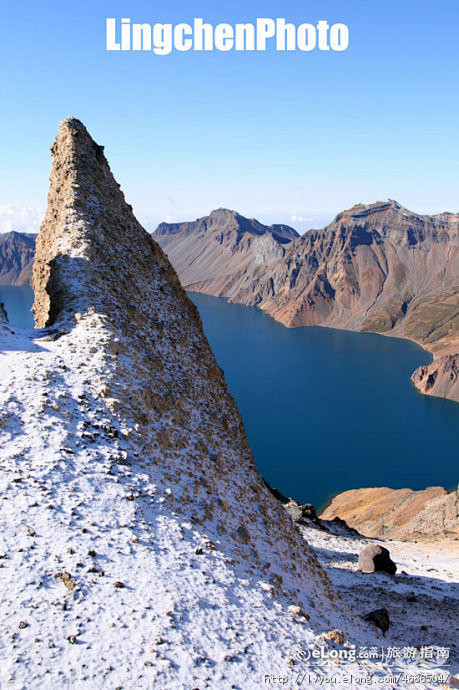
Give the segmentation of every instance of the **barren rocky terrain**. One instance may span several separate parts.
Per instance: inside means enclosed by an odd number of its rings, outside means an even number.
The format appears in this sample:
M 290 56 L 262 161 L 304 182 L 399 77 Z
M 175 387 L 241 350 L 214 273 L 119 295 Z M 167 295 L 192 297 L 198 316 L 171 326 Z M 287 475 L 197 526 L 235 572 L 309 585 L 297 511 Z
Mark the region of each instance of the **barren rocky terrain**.
M 249 273 L 258 265 L 263 265 L 284 256 L 286 245 L 299 236 L 295 230 L 285 225 L 266 226 L 254 219 L 247 219 L 236 212 L 226 209 L 217 209 L 207 216 L 192 222 L 172 224 L 164 223 L 160 224 L 154 234 L 156 240 L 168 255 L 169 259 L 180 276 L 181 283 L 189 289 L 206 292 L 218 296 L 225 296 Z
M 372 488 L 356 489 L 344 492 L 334 497 L 330 504 L 320 516 L 325 520 L 332 520 L 336 517 L 343 519 L 351 527 L 368 537 L 413 541 L 418 540 L 442 540 L 449 539 L 459 541 L 459 491 L 447 492 L 443 487 L 430 487 L 424 490 L 416 491 L 409 489 Z
M 459 214 L 444 213 L 434 216 L 422 216 L 409 211 L 393 200 L 368 205 L 359 204 L 339 214 L 326 229 L 310 231 L 291 241 L 264 261 L 254 260 L 251 245 L 240 241 L 238 247 L 226 246 L 222 258 L 229 252 L 238 253 L 239 266 L 233 271 L 231 260 L 225 260 L 220 268 L 215 258 L 220 248 L 213 233 L 196 236 L 201 259 L 197 262 L 191 250 L 193 230 L 188 223 L 169 229 L 164 223 L 154 235 L 171 259 L 185 287 L 227 298 L 231 301 L 261 308 L 288 327 L 317 325 L 378 333 L 415 340 L 436 356 L 456 353 L 459 348 Z M 438 383 L 428 392 L 458 400 L 457 373 L 447 359 L 438 370 Z M 242 261 L 240 251 L 249 255 Z M 212 260 L 208 267 L 207 262 L 211 254 Z

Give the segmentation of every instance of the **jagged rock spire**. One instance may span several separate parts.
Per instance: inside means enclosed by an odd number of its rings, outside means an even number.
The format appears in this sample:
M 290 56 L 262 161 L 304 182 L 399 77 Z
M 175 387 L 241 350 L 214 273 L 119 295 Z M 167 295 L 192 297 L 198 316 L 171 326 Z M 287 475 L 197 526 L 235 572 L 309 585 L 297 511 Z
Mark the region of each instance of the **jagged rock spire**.
M 37 240 L 33 279 L 35 296 L 34 311 L 37 328 L 51 325 L 59 318 L 68 318 L 77 312 L 83 313 L 91 307 L 96 311 L 111 311 L 112 292 L 117 290 L 118 266 L 126 274 L 134 258 L 158 262 L 168 270 L 168 279 L 179 285 L 175 275 L 154 243 L 136 220 L 109 168 L 103 150 L 91 137 L 82 123 L 74 118 L 67 118 L 60 124 L 58 134 L 52 147 L 53 161 L 50 183 L 47 212 Z
M 199 314 L 184 292 L 174 271 L 161 249 L 138 223 L 112 175 L 102 150 L 78 120 L 68 119 L 61 124 L 53 149 L 53 164 L 47 213 L 38 237 L 34 274 L 35 301 L 34 310 L 38 327 L 53 325 L 68 333 L 61 347 L 71 347 L 88 371 L 87 385 L 94 387 L 93 395 L 102 400 L 124 430 L 128 451 L 149 472 L 168 497 L 164 509 L 170 515 L 182 515 L 200 531 L 220 543 L 222 549 L 241 568 L 256 569 L 258 578 L 268 577 L 290 601 L 306 609 L 313 598 L 321 597 L 324 621 L 334 616 L 346 628 L 344 607 L 333 592 L 326 574 L 278 502 L 271 495 L 256 471 L 239 412 L 203 332 Z

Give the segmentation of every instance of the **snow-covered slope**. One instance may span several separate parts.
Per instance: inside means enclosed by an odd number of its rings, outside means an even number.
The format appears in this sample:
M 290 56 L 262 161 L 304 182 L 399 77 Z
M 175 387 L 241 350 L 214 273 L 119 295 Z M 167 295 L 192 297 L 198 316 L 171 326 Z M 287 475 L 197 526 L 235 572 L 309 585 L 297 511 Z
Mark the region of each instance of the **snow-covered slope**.
M 0 551 L 1 687 L 32 688 L 259 688 L 266 674 L 283 675 L 298 671 L 295 650 L 326 644 L 345 649 L 355 643 L 382 643 L 375 630 L 356 616 L 338 594 L 303 536 L 265 486 L 255 470 L 239 414 L 204 336 L 197 311 L 188 300 L 165 256 L 135 219 L 109 169 L 102 152 L 79 121 L 70 118 L 61 124 L 53 149 L 53 165 L 47 214 L 38 238 L 34 270 L 35 314 L 39 331 L 25 332 L 0 324 L 0 462 L 1 476 Z M 334 677 L 388 675 L 387 666 L 373 659 L 333 666 Z M 308 671 L 329 674 L 327 662 L 319 658 L 308 662 Z M 344 642 L 324 641 L 321 634 L 342 629 Z

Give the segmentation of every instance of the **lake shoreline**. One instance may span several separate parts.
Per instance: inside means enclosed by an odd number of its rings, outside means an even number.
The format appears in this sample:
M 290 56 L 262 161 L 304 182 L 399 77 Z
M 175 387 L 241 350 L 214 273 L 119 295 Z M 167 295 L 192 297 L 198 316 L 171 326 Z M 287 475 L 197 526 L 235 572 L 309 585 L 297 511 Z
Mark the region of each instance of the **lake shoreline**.
M 393 367 L 400 368 L 400 357 L 406 360 L 403 371 L 408 372 L 412 362 L 424 356 L 426 365 L 429 352 L 412 339 L 390 336 L 380 340 L 378 333 L 358 332 L 321 326 L 276 329 L 282 324 L 265 311 L 235 304 L 226 299 L 189 291 L 189 299 L 206 302 L 198 307 L 207 337 L 225 374 L 229 388 L 239 407 L 259 472 L 272 484 L 300 503 L 311 502 L 322 512 L 338 494 L 354 488 L 368 488 L 385 485 L 395 490 L 407 487 L 417 491 L 438 484 L 453 489 L 456 480 L 445 468 L 449 444 L 435 446 L 435 438 L 450 434 L 454 415 L 452 401 L 420 395 L 408 380 L 396 380 Z M 420 441 L 411 448 L 399 419 L 412 405 L 419 410 L 408 424 L 415 437 L 424 433 L 433 415 L 432 440 L 428 441 L 430 452 L 423 449 Z M 442 455 L 438 472 L 425 472 L 425 466 L 435 451 Z M 424 473 L 420 478 L 416 472 L 407 472 L 406 465 L 414 467 L 416 455 Z M 400 394 L 405 401 L 395 417 L 391 410 Z M 380 406 L 380 419 L 373 417 L 367 409 Z M 384 468 L 388 463 L 395 468 L 393 474 Z M 278 370 L 268 376 L 274 361 Z M 388 451 L 381 454 L 378 447 L 382 443 Z M 243 379 L 254 375 L 252 385 Z M 220 314 L 221 305 L 227 306 L 224 314 Z M 401 460 L 395 462 L 389 458 L 394 455 Z M 355 407 L 355 414 L 350 414 L 349 407 Z M 34 295 L 29 287 L 29 301 Z

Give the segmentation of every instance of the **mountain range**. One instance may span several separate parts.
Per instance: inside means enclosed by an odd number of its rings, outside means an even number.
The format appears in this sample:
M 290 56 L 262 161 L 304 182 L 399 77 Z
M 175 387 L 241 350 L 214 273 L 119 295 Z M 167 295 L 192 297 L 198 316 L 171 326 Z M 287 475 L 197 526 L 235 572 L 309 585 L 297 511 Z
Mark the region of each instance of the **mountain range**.
M 34 255 L 36 235 L 12 231 L 6 233 L 0 234 L 0 285 L 9 285 L 30 286 L 32 279 L 32 270 Z
M 286 225 L 277 225 L 267 226 L 254 219 L 247 219 L 236 212 L 226 209 L 217 209 L 207 216 L 192 222 L 170 224 L 164 223 L 160 224 L 154 234 L 155 239 L 166 252 L 180 276 L 182 283 L 190 289 L 220 296 L 230 293 L 246 275 L 250 275 L 259 265 L 265 265 L 283 257 L 288 244 L 299 235 L 294 229 Z
M 431 377 L 419 370 L 412 380 L 424 392 L 458 399 L 457 371 L 445 357 L 459 351 L 459 214 L 445 213 L 434 216 L 417 215 L 392 200 L 367 205 L 359 204 L 341 213 L 325 229 L 308 231 L 304 236 L 283 235 L 281 243 L 272 228 L 265 227 L 260 239 L 272 251 L 261 253 L 236 212 L 221 209 L 194 223 L 161 224 L 153 235 L 166 252 L 186 288 L 226 298 L 233 302 L 259 307 L 288 327 L 317 325 L 360 331 L 369 331 L 413 339 L 440 358 Z
M 368 205 L 359 204 L 341 213 L 325 229 L 309 231 L 301 237 L 291 226 L 281 224 L 268 226 L 228 209 L 218 209 L 195 221 L 179 223 L 160 223 L 153 236 L 167 254 L 185 288 L 225 298 L 231 301 L 261 308 L 288 327 L 316 325 L 361 331 L 369 331 L 413 339 L 436 356 L 431 365 L 420 367 L 413 373 L 412 382 L 423 393 L 459 400 L 459 214 L 447 213 L 430 216 L 412 213 L 395 201 L 389 200 Z M 0 235 L 0 284 L 30 285 L 35 241 L 35 236 L 16 232 Z

